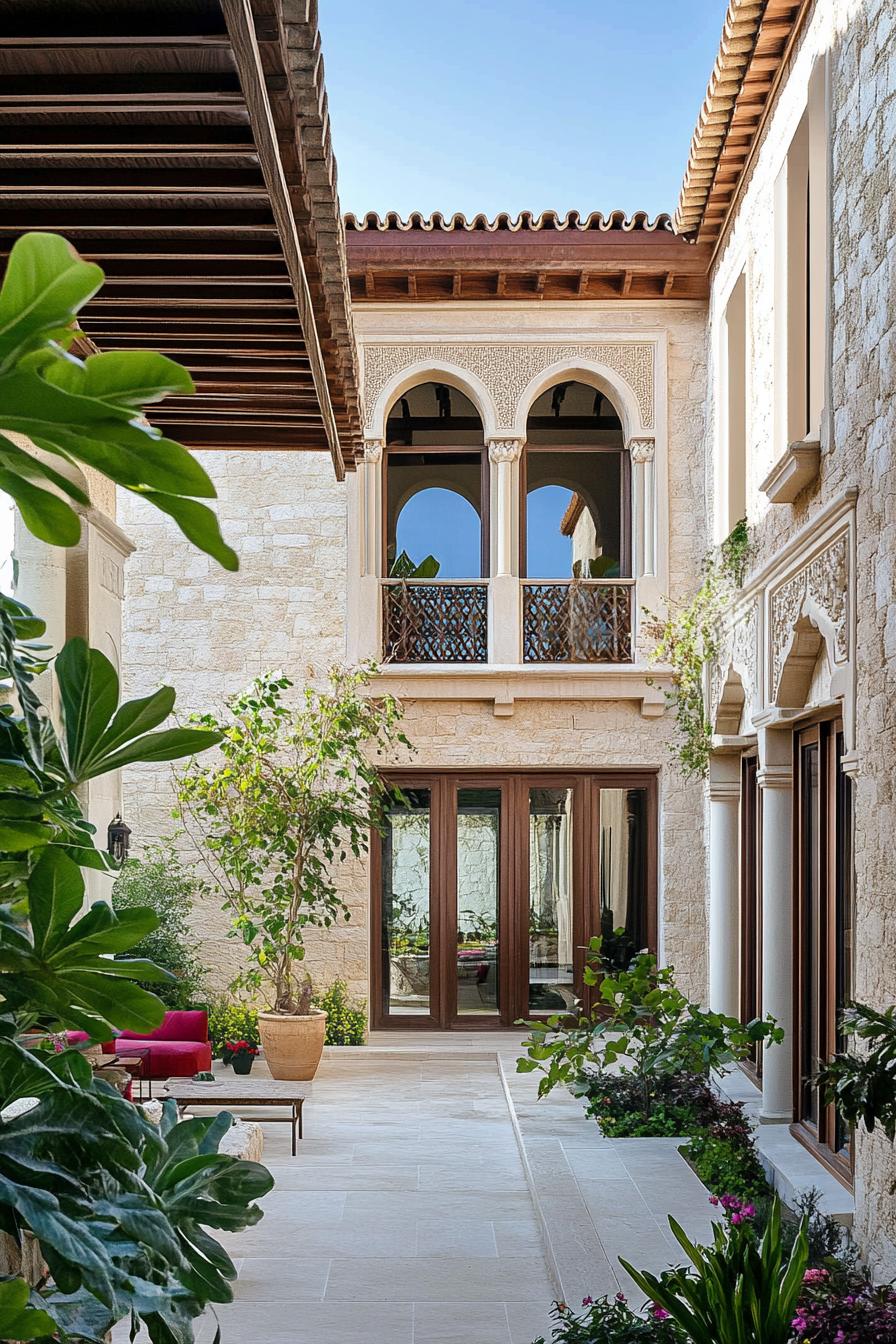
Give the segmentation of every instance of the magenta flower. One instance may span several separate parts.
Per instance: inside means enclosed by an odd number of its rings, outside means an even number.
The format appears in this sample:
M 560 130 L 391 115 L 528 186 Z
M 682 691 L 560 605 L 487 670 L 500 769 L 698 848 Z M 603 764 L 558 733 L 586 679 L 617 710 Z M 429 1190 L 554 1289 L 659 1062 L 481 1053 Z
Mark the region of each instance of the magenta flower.
M 654 1303 L 651 1309 L 651 1315 L 655 1320 L 660 1321 L 668 1319 L 670 1315 L 670 1313 L 658 1304 Z

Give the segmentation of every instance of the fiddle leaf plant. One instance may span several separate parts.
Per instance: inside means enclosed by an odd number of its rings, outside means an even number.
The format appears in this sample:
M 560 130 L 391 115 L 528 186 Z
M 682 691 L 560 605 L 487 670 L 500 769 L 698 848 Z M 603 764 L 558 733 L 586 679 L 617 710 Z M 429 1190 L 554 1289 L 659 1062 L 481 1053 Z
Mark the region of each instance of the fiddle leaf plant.
M 336 865 L 367 851 L 371 827 L 381 825 L 383 800 L 389 793 L 376 760 L 396 743 L 409 744 L 399 729 L 401 708 L 391 695 L 375 698 L 363 694 L 375 668 L 370 665 L 351 670 L 332 668 L 325 689 L 305 688 L 297 704 L 286 701 L 293 684 L 284 676 L 269 674 L 255 680 L 247 690 L 228 699 L 223 715 L 199 715 L 193 721 L 221 736 L 219 752 L 211 764 L 192 762 L 178 779 L 178 796 L 183 827 L 205 868 L 211 885 L 231 917 L 230 935 L 241 940 L 248 951 L 248 965 L 230 987 L 264 994 L 271 1011 L 287 1014 L 308 1014 L 311 988 L 301 972 L 306 928 L 327 927 L 350 916 L 336 882 Z
M 209 1303 L 229 1300 L 234 1269 L 226 1250 L 204 1229 L 249 1227 L 262 1213 L 253 1201 L 272 1185 L 265 1169 L 216 1152 L 230 1118 L 178 1124 L 170 1103 L 161 1129 L 94 1072 L 84 1054 L 64 1047 L 65 1032 L 73 1027 L 101 1040 L 124 1028 L 148 1032 L 161 1022 L 165 1006 L 144 984 L 167 984 L 171 976 L 144 958 L 124 956 L 157 927 L 157 915 L 137 905 L 117 914 L 103 901 L 84 912 L 84 868 L 109 869 L 77 799 L 81 784 L 137 761 L 171 761 L 202 750 L 219 740 L 209 727 L 162 728 L 175 702 L 171 687 L 120 706 L 118 675 L 104 655 L 73 639 L 57 654 L 41 642 L 46 624 L 10 595 L 0 594 L 0 675 L 6 690 L 0 708 L 0 1114 L 0 1227 L 6 1235 L 0 1294 L 0 1335 L 4 1340 L 59 1339 L 101 1341 L 116 1322 L 130 1317 L 133 1336 L 143 1324 L 153 1344 L 190 1344 L 193 1321 Z M 215 495 L 207 475 L 185 448 L 165 438 L 144 419 L 141 407 L 168 394 L 193 390 L 188 372 L 152 352 L 124 352 L 77 359 L 71 352 L 78 311 L 102 283 L 102 272 L 55 235 L 31 234 L 15 243 L 0 294 L 0 489 L 13 496 L 24 526 L 49 545 L 71 546 L 81 534 L 77 507 L 90 503 L 85 490 L 69 479 L 73 465 L 87 466 L 174 516 L 186 536 L 230 569 L 237 565 L 211 510 L 197 500 Z M 36 1285 L 27 1281 L 20 1265 L 26 1236 L 37 1238 L 46 1272 Z M 53 677 L 61 723 L 56 727 L 37 691 L 41 674 Z M 59 1054 L 22 1046 L 22 1030 L 54 1034 Z

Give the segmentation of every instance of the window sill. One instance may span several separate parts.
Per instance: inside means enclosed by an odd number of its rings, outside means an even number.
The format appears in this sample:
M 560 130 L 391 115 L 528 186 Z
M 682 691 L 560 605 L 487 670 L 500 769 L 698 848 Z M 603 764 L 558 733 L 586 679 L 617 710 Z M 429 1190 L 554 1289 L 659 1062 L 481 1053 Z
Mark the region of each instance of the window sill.
M 370 683 L 370 694 L 390 693 L 401 699 L 444 701 L 451 700 L 491 702 L 496 716 L 511 717 L 517 700 L 578 700 L 637 701 L 643 718 L 661 718 L 666 706 L 664 688 L 672 684 L 668 669 L 643 663 L 617 664 L 457 664 L 453 665 L 385 664 Z
M 801 492 L 818 477 L 820 466 L 820 443 L 818 439 L 805 439 L 790 444 L 761 484 L 760 489 L 772 504 L 793 503 Z

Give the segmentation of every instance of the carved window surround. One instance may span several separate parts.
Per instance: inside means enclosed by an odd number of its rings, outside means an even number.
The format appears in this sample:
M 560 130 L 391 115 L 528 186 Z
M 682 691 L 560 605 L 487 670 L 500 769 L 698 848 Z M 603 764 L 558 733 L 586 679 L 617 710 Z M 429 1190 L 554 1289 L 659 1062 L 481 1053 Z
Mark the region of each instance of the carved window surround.
M 760 489 L 772 504 L 793 503 L 801 492 L 818 477 L 820 466 L 820 441 L 816 439 L 807 439 L 791 443 L 760 485 Z

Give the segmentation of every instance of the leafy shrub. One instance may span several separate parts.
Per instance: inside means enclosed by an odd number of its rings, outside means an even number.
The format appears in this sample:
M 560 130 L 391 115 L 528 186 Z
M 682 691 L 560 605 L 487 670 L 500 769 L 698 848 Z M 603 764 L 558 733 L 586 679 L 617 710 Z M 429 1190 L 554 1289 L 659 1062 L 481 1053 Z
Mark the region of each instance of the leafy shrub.
M 680 1327 L 688 1344 L 789 1344 L 793 1337 L 792 1328 L 808 1259 L 807 1229 L 804 1221 L 788 1255 L 782 1244 L 780 1204 L 775 1199 L 766 1228 L 758 1237 L 751 1210 L 736 1200 L 722 1201 L 726 1214 L 725 1221 L 715 1226 L 712 1248 L 693 1244 L 675 1219 L 669 1218 L 669 1226 L 694 1268 L 672 1270 L 659 1277 L 620 1261 L 639 1287 Z
M 766 1177 L 753 1143 L 698 1135 L 682 1151 L 702 1181 L 713 1194 L 729 1193 L 740 1198 L 754 1201 L 767 1193 L 768 1187 Z
M 209 1038 L 216 1053 L 220 1054 L 226 1041 L 243 1039 L 257 1047 L 260 1043 L 257 1010 L 249 1005 L 231 1000 L 224 996 L 211 1000 L 208 1006 Z
M 366 1041 L 367 1022 L 366 1005 L 362 1003 L 352 1003 L 348 996 L 348 986 L 344 980 L 338 979 L 323 993 L 315 999 L 315 1005 L 328 1013 L 325 1040 L 327 1045 L 342 1046 L 355 1046 L 364 1045 Z
M 572 1082 L 569 1090 L 586 1099 L 586 1111 L 594 1117 L 607 1137 L 633 1137 L 709 1135 L 716 1138 L 745 1143 L 751 1142 L 751 1126 L 741 1103 L 724 1100 L 704 1077 L 685 1072 L 669 1075 L 662 1073 L 647 1081 L 647 1109 L 645 1113 L 644 1082 L 633 1075 L 588 1071 Z
M 826 1101 L 834 1103 L 843 1119 L 854 1126 L 863 1123 L 870 1134 L 878 1123 L 891 1142 L 896 1141 L 896 1005 L 881 1013 L 861 1003 L 855 1003 L 842 1014 L 839 1028 L 844 1036 L 855 1037 L 868 1043 L 866 1050 L 862 1054 L 840 1053 L 821 1069 L 816 1080 Z
M 604 1297 L 595 1301 L 585 1298 L 582 1313 L 577 1313 L 564 1303 L 557 1303 L 551 1313 L 555 1323 L 552 1329 L 551 1344 L 676 1344 L 684 1338 L 673 1322 L 666 1318 L 665 1314 L 641 1316 L 632 1311 L 622 1293 L 611 1299 Z M 543 1336 L 534 1344 L 547 1344 Z
M 162 843 L 147 848 L 145 858 L 127 860 L 112 888 L 112 904 L 115 911 L 150 908 L 158 918 L 158 924 L 127 955 L 147 959 L 173 974 L 175 981 L 153 984 L 154 991 L 170 1009 L 188 1008 L 204 998 L 204 970 L 198 954 L 199 944 L 192 934 L 187 917 L 196 896 L 196 884 L 183 866 L 173 845 Z
M 757 1041 L 781 1042 L 784 1034 L 771 1017 L 742 1025 L 738 1020 L 710 1011 L 690 1002 L 675 985 L 673 967 L 659 967 L 653 954 L 639 952 L 626 971 L 611 969 L 603 956 L 603 940 L 600 936 L 590 939 L 584 981 L 598 990 L 591 1011 L 574 1021 L 556 1014 L 545 1022 L 527 1022 L 530 1034 L 524 1044 L 527 1056 L 517 1060 L 518 1072 L 542 1071 L 538 1092 L 540 1098 L 561 1083 L 569 1086 L 589 1071 L 606 1074 L 615 1066 L 636 1085 L 632 1095 L 643 1117 L 651 1115 L 657 1079 L 685 1073 L 708 1078 L 711 1072 L 751 1054 Z
M 805 1276 L 803 1296 L 792 1323 L 795 1339 L 816 1344 L 891 1344 L 896 1338 L 896 1291 L 891 1287 L 874 1287 L 867 1283 L 851 1293 L 832 1291 L 831 1278 L 824 1269 L 810 1269 Z

